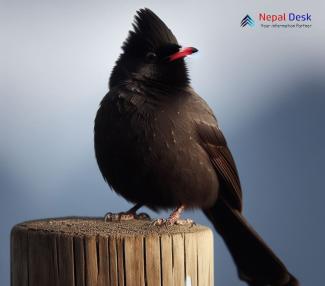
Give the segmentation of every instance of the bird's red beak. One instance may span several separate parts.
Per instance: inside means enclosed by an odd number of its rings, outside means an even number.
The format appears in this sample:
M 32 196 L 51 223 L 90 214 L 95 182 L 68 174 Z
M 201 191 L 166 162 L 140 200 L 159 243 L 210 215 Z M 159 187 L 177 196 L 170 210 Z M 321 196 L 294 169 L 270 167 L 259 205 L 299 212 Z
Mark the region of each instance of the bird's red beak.
M 183 58 L 187 56 L 197 52 L 198 50 L 196 48 L 192 47 L 187 47 L 185 48 L 184 48 L 177 52 L 173 54 L 168 57 L 169 61 L 172 61 Z

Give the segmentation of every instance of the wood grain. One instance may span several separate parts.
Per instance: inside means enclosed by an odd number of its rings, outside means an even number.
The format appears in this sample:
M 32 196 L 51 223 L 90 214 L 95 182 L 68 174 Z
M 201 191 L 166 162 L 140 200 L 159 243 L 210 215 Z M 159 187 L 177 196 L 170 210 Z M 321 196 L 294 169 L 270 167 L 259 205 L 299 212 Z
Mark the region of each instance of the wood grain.
M 152 226 L 149 221 L 105 222 L 101 219 L 95 218 L 72 218 L 47 219 L 22 223 L 13 227 L 11 234 L 11 286 L 36 286 L 40 285 L 59 286 L 176 286 L 185 286 L 185 281 L 191 281 L 191 286 L 213 286 L 213 238 L 211 230 L 204 226 L 196 225 L 192 227 L 186 226 L 167 226 L 162 227 Z

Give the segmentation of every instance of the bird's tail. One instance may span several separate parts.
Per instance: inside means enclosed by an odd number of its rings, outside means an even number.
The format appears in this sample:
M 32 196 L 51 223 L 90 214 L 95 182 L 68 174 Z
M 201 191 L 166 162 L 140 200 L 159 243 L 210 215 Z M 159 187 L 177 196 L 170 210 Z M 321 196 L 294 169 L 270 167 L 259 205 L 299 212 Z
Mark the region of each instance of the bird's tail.
M 289 273 L 285 266 L 247 222 L 243 216 L 239 211 L 235 210 L 228 205 L 221 197 L 213 207 L 203 211 L 207 216 L 223 239 L 228 247 L 237 267 L 240 279 L 244 280 L 251 286 L 299 286 L 299 283 L 295 277 Z

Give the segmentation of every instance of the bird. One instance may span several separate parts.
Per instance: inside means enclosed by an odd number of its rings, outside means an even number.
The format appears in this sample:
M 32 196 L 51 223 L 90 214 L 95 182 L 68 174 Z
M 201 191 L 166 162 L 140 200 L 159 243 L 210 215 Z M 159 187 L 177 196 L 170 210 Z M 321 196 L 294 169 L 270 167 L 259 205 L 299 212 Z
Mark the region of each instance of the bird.
M 251 286 L 298 286 L 299 282 L 287 269 L 283 263 L 257 233 L 244 217 L 242 211 L 242 188 L 234 159 L 212 110 L 204 100 L 191 88 L 189 71 L 184 58 L 199 51 L 193 47 L 182 47 L 172 32 L 162 20 L 148 8 L 137 10 L 133 26 L 122 46 L 122 52 L 116 62 L 109 79 L 109 90 L 100 103 L 95 119 L 94 134 L 95 154 L 100 171 L 112 190 L 135 205 L 128 211 L 115 214 L 109 213 L 106 218 L 122 220 L 144 218 L 144 214 L 137 214 L 138 209 L 145 206 L 155 211 L 174 209 L 168 218 L 155 220 L 157 225 L 182 223 L 180 217 L 183 209 L 201 209 L 224 240 L 236 265 L 239 278 Z

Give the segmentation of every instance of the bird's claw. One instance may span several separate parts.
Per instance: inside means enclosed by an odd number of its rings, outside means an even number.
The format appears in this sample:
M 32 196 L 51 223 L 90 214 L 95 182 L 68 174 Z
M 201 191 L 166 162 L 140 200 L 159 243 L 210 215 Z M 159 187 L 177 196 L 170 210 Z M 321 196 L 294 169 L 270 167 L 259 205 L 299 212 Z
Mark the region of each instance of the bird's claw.
M 147 213 L 141 212 L 143 213 L 136 214 L 135 217 L 136 219 L 143 220 L 151 220 L 151 218 Z
M 135 218 L 135 215 L 132 213 L 127 213 L 123 212 L 119 213 L 113 213 L 109 212 L 104 216 L 104 220 L 107 221 L 113 222 L 120 221 L 126 221 L 131 220 Z
M 107 212 L 109 213 L 105 214 L 104 219 L 107 223 L 107 221 L 112 222 L 123 221 L 127 221 L 135 219 L 142 220 L 149 220 L 151 219 L 149 215 L 145 213 L 141 213 L 139 214 L 128 212 L 123 212 L 117 213 Z
M 174 225 L 189 226 L 191 227 L 195 225 L 196 223 L 191 219 L 179 219 L 175 220 L 159 218 L 154 220 L 151 223 L 152 226 L 169 226 Z
M 176 220 L 174 224 L 176 225 L 189 226 L 191 227 L 197 224 L 191 219 L 179 219 L 177 220 Z
M 151 222 L 152 227 L 153 226 L 157 226 L 168 225 L 168 221 L 167 219 L 159 218 L 154 220 Z

